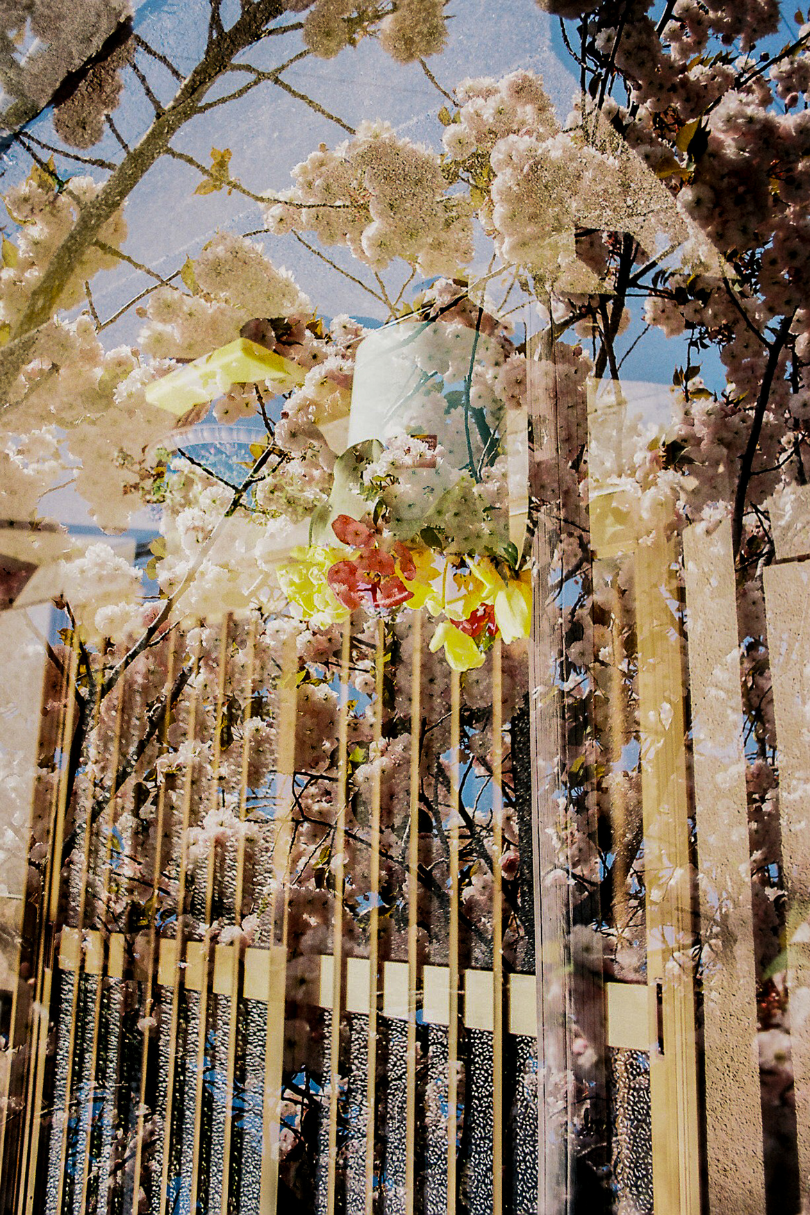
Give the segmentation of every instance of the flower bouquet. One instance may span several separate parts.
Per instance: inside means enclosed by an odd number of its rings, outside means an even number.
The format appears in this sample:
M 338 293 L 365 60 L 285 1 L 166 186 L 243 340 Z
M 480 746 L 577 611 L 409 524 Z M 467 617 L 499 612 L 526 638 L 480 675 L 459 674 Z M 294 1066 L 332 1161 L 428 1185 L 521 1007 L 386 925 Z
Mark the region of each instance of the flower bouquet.
M 295 611 L 304 619 L 323 624 L 343 621 L 357 608 L 385 614 L 425 609 L 440 621 L 430 643 L 433 651 L 443 647 L 449 665 L 458 671 L 480 666 L 498 634 L 507 644 L 529 635 L 531 616 L 531 577 L 522 553 L 525 522 L 518 493 L 510 492 L 515 454 L 508 451 L 507 408 L 494 387 L 504 354 L 498 344 L 476 329 L 430 321 L 402 323 L 372 332 L 361 344 L 356 361 L 345 449 L 336 461 L 330 497 L 312 514 L 308 545 L 296 548 L 277 571 L 278 584 Z

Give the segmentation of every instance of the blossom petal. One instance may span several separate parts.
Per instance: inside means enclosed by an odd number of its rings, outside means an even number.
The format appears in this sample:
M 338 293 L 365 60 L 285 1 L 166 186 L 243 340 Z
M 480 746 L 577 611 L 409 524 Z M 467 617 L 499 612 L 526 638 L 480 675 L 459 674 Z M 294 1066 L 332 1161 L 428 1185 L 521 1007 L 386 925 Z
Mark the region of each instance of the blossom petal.
M 365 524 L 345 514 L 340 514 L 332 522 L 332 529 L 339 541 L 352 547 L 364 547 L 375 539 L 375 533 Z
M 445 620 L 438 626 L 430 643 L 429 649 L 435 653 L 443 645 L 448 665 L 454 670 L 463 671 L 482 666 L 485 661 L 485 654 L 478 649 L 473 639 Z

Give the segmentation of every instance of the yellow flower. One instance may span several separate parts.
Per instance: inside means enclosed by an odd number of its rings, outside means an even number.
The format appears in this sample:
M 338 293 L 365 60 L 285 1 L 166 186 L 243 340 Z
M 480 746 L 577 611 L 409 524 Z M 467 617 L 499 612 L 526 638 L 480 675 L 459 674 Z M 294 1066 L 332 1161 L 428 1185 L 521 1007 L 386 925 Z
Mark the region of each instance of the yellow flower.
M 464 620 L 479 607 L 483 599 L 483 593 L 470 573 L 461 573 L 457 565 L 429 549 L 419 549 L 411 552 L 417 572 L 412 580 L 402 579 L 413 598 L 406 603 L 414 611 L 426 606 L 432 617 L 444 613 L 449 619 Z
M 437 628 L 428 648 L 435 653 L 443 644 L 446 660 L 451 668 L 458 671 L 463 671 L 482 666 L 485 661 L 485 654 L 480 651 L 472 638 L 447 621 L 443 621 Z
M 434 563 L 434 554 L 432 550 L 425 548 L 412 550 L 411 555 L 416 571 L 413 579 L 407 579 L 400 572 L 399 576 L 407 589 L 411 592 L 412 598 L 407 601 L 407 607 L 413 610 L 419 610 L 426 605 L 431 615 L 437 615 L 442 609 L 441 599 L 435 588 L 442 572 Z
M 452 620 L 465 620 L 484 602 L 484 594 L 470 573 L 461 573 L 457 567 L 448 562 L 445 566 L 442 588 L 442 601 L 445 614 Z
M 312 546 L 308 548 L 294 548 L 291 553 L 292 560 L 278 567 L 276 574 L 281 589 L 287 599 L 304 619 L 313 621 L 318 625 L 343 622 L 349 618 L 350 612 L 337 598 L 329 586 L 327 579 L 328 570 L 336 562 L 345 558 L 345 550 L 321 546 Z
M 530 570 L 524 570 L 517 578 L 503 579 L 494 565 L 487 557 L 473 565 L 473 572 L 483 586 L 481 601 L 493 604 L 497 624 L 504 641 L 508 644 L 520 638 L 529 637 L 531 626 L 532 590 Z

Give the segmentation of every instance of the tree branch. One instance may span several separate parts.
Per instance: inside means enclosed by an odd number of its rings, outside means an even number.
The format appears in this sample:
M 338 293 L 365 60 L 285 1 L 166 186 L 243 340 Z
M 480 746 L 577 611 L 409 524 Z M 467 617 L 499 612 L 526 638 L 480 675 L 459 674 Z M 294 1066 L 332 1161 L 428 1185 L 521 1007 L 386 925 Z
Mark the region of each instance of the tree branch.
M 210 43 L 203 58 L 180 88 L 175 98 L 156 119 L 137 145 L 111 176 L 96 196 L 83 207 L 76 223 L 56 251 L 15 327 L 10 340 L 0 352 L 0 397 L 7 398 L 10 386 L 31 355 L 38 329 L 49 321 L 84 251 L 98 236 L 100 230 L 120 208 L 125 199 L 164 152 L 171 139 L 194 113 L 198 104 L 234 57 L 259 38 L 266 23 L 284 13 L 283 0 L 256 0 L 230 28 Z M 13 407 L 6 405 L 6 414 Z
M 245 496 L 272 455 L 277 454 L 277 449 L 269 445 L 255 462 L 248 475 L 232 496 L 230 504 L 199 553 L 174 594 L 167 598 L 157 617 L 106 678 L 102 686 L 102 695 L 106 696 L 133 662 L 147 647 L 167 619 L 172 610 L 192 583 L 197 572 L 218 538 L 224 521 L 232 516 Z
M 271 82 L 289 94 L 307 105 L 317 113 L 335 123 L 350 134 L 354 134 L 356 130 L 339 117 L 333 114 L 307 95 L 295 89 L 279 76 L 271 76 Z
M 160 699 L 153 703 L 146 716 L 143 732 L 135 745 L 117 769 L 109 790 L 102 796 L 94 799 L 90 811 L 89 823 L 85 823 L 85 830 L 93 826 L 129 777 L 131 776 L 152 740 L 166 713 L 166 693 Z M 169 694 L 169 707 L 173 707 L 193 674 L 193 663 L 180 671 Z M 63 867 L 66 863 L 75 845 L 78 823 L 66 838 L 63 847 L 61 862 Z M 102 696 L 106 694 L 102 685 Z
M 386 303 L 386 300 L 361 280 L 344 269 L 327 256 L 311 245 L 297 232 L 293 230 L 292 234 L 297 241 L 312 254 L 329 265 L 339 273 L 360 287 L 369 294 L 382 303 Z
M 738 557 L 741 545 L 742 529 L 746 497 L 756 451 L 775 374 L 788 334 L 793 319 L 792 315 L 783 319 L 776 337 L 770 345 L 770 352 L 758 396 L 748 440 L 741 462 L 740 471 L 735 494 L 732 519 L 732 539 L 734 556 Z

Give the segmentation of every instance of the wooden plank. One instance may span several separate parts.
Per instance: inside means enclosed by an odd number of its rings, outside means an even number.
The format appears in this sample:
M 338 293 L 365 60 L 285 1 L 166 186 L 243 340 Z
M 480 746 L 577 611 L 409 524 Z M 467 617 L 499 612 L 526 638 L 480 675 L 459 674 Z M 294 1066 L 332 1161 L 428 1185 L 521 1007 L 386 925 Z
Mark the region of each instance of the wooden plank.
M 503 790 L 502 786 L 503 738 L 502 641 L 499 635 L 492 649 L 492 791 L 493 847 L 492 867 L 493 877 L 493 978 L 490 1004 L 493 1036 L 492 1076 L 493 1092 L 493 1214 L 499 1215 L 503 1209 L 504 1195 L 504 1162 L 503 1135 L 505 1104 L 504 1093 L 504 1042 L 503 894 L 502 875 L 503 836 Z M 468 988 L 465 984 L 465 1019 L 467 1015 Z
M 534 867 L 534 892 L 538 1058 L 544 1061 L 538 1105 L 538 1215 L 565 1215 L 572 1190 L 573 1161 L 567 1129 L 573 1122 L 571 1027 L 565 947 L 570 923 L 568 886 L 553 880 L 560 863 L 552 837 L 558 814 L 556 798 L 560 757 L 565 751 L 555 670 L 560 643 L 555 606 L 547 601 L 556 531 L 554 520 L 545 513 L 538 518 L 533 543 L 533 619 L 530 646 L 530 712 L 532 775 L 532 848 Z
M 273 885 L 270 920 L 275 935 L 277 917 L 281 920 L 280 944 L 271 946 L 272 983 L 268 996 L 265 1048 L 262 1155 L 260 1202 L 260 1215 L 276 1215 L 278 1203 L 278 1179 L 280 1155 L 280 1126 L 279 1105 L 281 1098 L 283 1074 L 289 881 L 294 789 L 298 659 L 295 635 L 291 631 L 283 641 L 280 677 L 277 690 L 277 713 L 278 729 L 276 767 L 277 800 L 273 842 Z M 347 677 L 347 666 L 341 662 L 341 677 Z
M 804 1208 L 810 1207 L 810 1017 L 807 1012 L 810 989 L 810 935 L 807 918 L 810 901 L 810 748 L 808 744 L 808 706 L 810 702 L 810 564 L 789 562 L 769 566 L 764 573 L 767 625 L 777 737 L 783 873 L 786 898 L 788 987 L 791 1011 L 791 1051 L 794 1080 L 801 1198 Z
M 145 1131 L 149 1107 L 147 1103 L 147 1081 L 151 1039 L 149 1033 L 144 1033 L 141 1050 L 140 1095 L 137 1117 L 133 1179 L 133 1195 L 131 1215 L 140 1215 L 140 1196 L 144 1163 Z M 165 826 L 167 786 L 163 780 L 158 791 L 155 825 L 155 849 L 151 897 L 152 907 L 156 906 L 162 874 L 162 862 Z M 156 998 L 157 961 L 159 944 L 157 928 L 157 918 L 154 914 L 149 917 L 148 931 L 149 940 L 144 988 L 144 1015 L 150 1015 Z M 161 725 L 160 754 L 165 755 L 168 745 L 168 732 L 171 721 L 171 690 L 173 686 L 176 657 L 176 631 L 172 630 L 169 637 L 164 686 L 165 711 Z M 114 952 L 111 941 L 110 958 L 112 963 Z
M 683 700 L 684 690 L 680 627 L 674 608 L 678 602 L 676 543 L 666 535 L 666 518 L 662 517 L 636 551 L 635 571 L 642 798 L 644 829 L 648 983 L 659 987 L 664 1047 L 650 1052 L 654 1200 L 657 1215 L 700 1215 L 700 1143 L 698 1122 L 694 990 L 691 952 L 694 941 L 689 846 L 689 821 Z M 651 1001 L 650 1040 L 658 1041 L 656 1003 Z
M 172 1136 L 175 1106 L 175 1087 L 181 1003 L 184 997 L 183 970 L 181 964 L 185 952 L 184 925 L 188 868 L 188 852 L 194 782 L 194 766 L 189 762 L 184 773 L 180 814 L 180 846 L 176 933 L 173 946 L 168 947 L 161 941 L 159 964 L 159 980 L 164 957 L 164 947 L 172 956 L 172 1005 L 169 1028 L 169 1052 L 161 1169 L 160 1191 L 158 1201 L 158 1215 L 167 1215 L 169 1192 L 169 1173 L 171 1161 Z M 195 740 L 198 731 L 199 697 L 196 687 L 193 683 L 189 702 L 186 734 L 189 741 Z M 197 641 L 192 663 L 196 672 L 199 668 L 201 642 Z
M 448 833 L 449 845 L 449 922 L 448 945 L 449 970 L 447 1122 L 447 1215 L 455 1215 L 457 1202 L 458 1170 L 459 1074 L 459 1014 L 460 1008 L 459 927 L 460 873 L 460 843 L 458 802 L 460 797 L 459 776 L 460 748 L 460 676 L 458 671 L 451 670 L 450 751 L 449 775 L 450 779 L 450 824 Z
M 35 997 L 31 1007 L 29 1057 L 31 1061 L 28 1069 L 19 1185 L 15 1196 L 17 1215 L 31 1215 L 36 1194 L 37 1164 L 40 1146 L 42 1098 L 47 1054 L 53 967 L 51 936 L 52 922 L 49 913 L 51 884 L 61 881 L 61 854 L 64 829 L 63 818 L 66 795 L 64 774 L 55 783 L 49 819 L 52 825 L 46 870 L 41 887 L 42 908 L 37 927 L 37 942 L 35 958 Z M 75 636 L 69 660 L 63 667 L 60 690 L 57 730 L 57 746 L 63 755 L 67 752 L 75 721 L 75 699 L 73 693 L 78 665 L 78 640 Z
M 351 646 L 351 620 L 344 623 L 341 652 L 338 755 L 338 777 L 335 802 L 336 811 L 333 866 L 335 898 L 333 924 L 332 1026 L 330 1044 L 329 1073 L 329 1111 L 327 1185 L 327 1215 L 335 1215 L 337 1200 L 337 1133 L 340 1080 L 340 1054 L 343 966 L 343 927 L 345 871 L 345 824 L 347 805 L 349 686 Z
M 422 613 L 412 613 L 412 650 L 410 739 L 409 797 L 408 896 L 408 990 L 406 1060 L 406 1148 L 405 1215 L 415 1215 L 416 1139 L 416 1078 L 417 1062 L 416 1045 L 418 926 L 419 804 L 420 743 L 422 715 L 421 698 L 422 633 Z
M 0 613 L 0 639 L 5 665 L 0 704 L 4 725 L 0 750 L 5 751 L 17 772 L 16 797 L 8 798 L 6 811 L 11 829 L 6 836 L 19 836 L 17 849 L 4 848 L 3 877 L 6 892 L 2 908 L 2 923 L 7 933 L 7 943 L 0 948 L 0 965 L 5 976 L 1 983 L 12 992 L 7 1050 L 2 1054 L 2 1079 L 0 1085 L 0 1196 L 8 1210 L 12 1209 L 10 1195 L 15 1183 L 16 1143 L 5 1142 L 9 1126 L 17 1121 L 11 1113 L 20 1095 L 15 1080 L 19 1072 L 18 1047 L 27 1043 L 26 1018 L 23 1013 L 27 992 L 20 982 L 20 969 L 23 956 L 22 938 L 29 864 L 29 842 L 32 834 L 37 782 L 43 688 L 47 664 L 47 652 L 37 629 L 37 616 L 44 629 L 49 628 L 50 606 L 32 613 L 12 609 Z M 14 811 L 15 801 L 21 817 L 27 810 L 27 820 L 17 820 Z
M 365 1215 L 373 1215 L 376 1145 L 377 1046 L 378 1034 L 378 1005 L 382 987 L 379 944 L 379 896 L 380 874 L 381 808 L 381 771 L 379 763 L 373 767 L 372 790 L 369 883 L 370 912 L 369 917 L 369 956 L 367 980 L 368 1024 L 366 1110 L 365 1209 Z M 383 716 L 383 684 L 385 657 L 385 623 L 380 619 L 377 625 L 377 637 L 375 655 L 375 701 L 373 737 L 377 755 L 381 747 Z
M 210 848 L 205 871 L 205 908 L 204 912 L 205 936 L 203 941 L 189 941 L 187 947 L 186 987 L 200 992 L 195 1079 L 195 1108 L 189 1202 L 191 1212 L 198 1209 L 203 1161 L 211 1158 L 202 1141 L 203 1107 L 205 1096 L 205 1081 L 208 1070 L 208 1035 L 211 999 L 210 986 L 213 959 L 211 938 L 208 929 L 212 922 L 217 853 L 217 848 Z M 215 810 L 218 802 L 222 720 L 225 692 L 231 617 L 226 613 L 221 621 L 216 704 L 212 736 L 211 778 L 208 810 Z
M 756 983 L 748 818 L 736 602 L 736 584 L 730 521 L 725 521 L 711 534 L 692 525 L 684 534 L 695 801 L 696 806 L 701 936 L 704 941 L 722 927 L 723 952 L 716 957 L 709 953 L 702 970 L 706 1122 L 706 1161 L 710 1212 L 722 1215 L 732 1209 L 740 1215 L 761 1215 L 765 1210 L 762 1112 L 757 1051 Z
M 236 1087 L 236 1065 L 240 1002 L 242 994 L 247 998 L 248 971 L 243 964 L 239 948 L 232 972 L 232 989 L 230 997 L 226 1067 L 226 1101 L 223 1144 L 223 1171 L 221 1189 L 220 1215 L 229 1215 L 230 1204 L 231 1165 Z M 256 620 L 252 615 L 247 632 L 244 663 L 245 667 L 243 730 L 240 777 L 239 810 L 240 823 L 247 817 L 248 767 L 250 756 L 250 733 L 248 727 L 252 706 L 256 651 Z M 234 901 L 234 923 L 241 926 L 244 894 L 245 835 L 241 832 L 237 843 L 236 874 Z M 269 989 L 266 982 L 260 989 L 266 993 Z
M 646 985 L 626 983 L 609 983 L 605 985 L 606 1001 L 606 1041 L 613 1048 L 650 1052 L 658 1044 L 650 1039 L 650 1002 L 656 1000 L 657 992 Z

